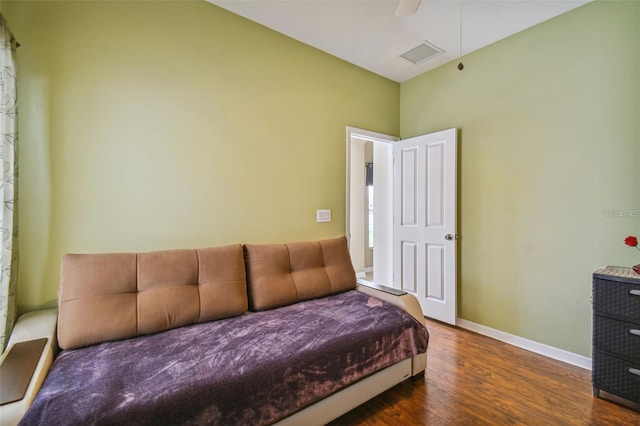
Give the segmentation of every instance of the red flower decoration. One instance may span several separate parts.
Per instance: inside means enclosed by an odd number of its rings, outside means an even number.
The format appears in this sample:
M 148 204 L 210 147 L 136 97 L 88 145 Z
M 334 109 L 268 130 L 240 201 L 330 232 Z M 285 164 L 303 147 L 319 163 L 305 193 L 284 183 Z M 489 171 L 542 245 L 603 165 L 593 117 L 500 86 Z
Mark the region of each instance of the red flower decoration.
M 638 240 L 636 236 L 629 236 L 625 238 L 625 244 L 631 247 L 635 247 L 636 249 L 640 250 L 640 247 L 638 247 Z M 631 268 L 638 274 L 640 274 L 640 264 L 636 265 Z

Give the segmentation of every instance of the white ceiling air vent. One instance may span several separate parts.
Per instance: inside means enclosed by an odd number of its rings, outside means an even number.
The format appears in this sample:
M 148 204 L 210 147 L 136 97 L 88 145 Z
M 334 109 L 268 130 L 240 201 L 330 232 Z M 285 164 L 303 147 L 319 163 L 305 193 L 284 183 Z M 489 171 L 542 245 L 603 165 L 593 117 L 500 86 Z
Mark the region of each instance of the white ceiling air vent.
M 443 53 L 444 51 L 436 46 L 429 43 L 424 40 L 422 43 L 399 56 L 417 65 L 439 55 Z

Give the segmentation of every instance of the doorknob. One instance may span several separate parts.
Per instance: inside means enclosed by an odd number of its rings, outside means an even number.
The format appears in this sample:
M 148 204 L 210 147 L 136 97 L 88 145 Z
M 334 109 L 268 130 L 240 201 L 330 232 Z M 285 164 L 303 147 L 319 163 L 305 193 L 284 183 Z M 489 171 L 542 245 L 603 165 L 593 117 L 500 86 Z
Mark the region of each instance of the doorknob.
M 450 241 L 451 240 L 457 239 L 458 238 L 457 235 L 447 234 L 446 236 L 445 234 L 445 239 Z

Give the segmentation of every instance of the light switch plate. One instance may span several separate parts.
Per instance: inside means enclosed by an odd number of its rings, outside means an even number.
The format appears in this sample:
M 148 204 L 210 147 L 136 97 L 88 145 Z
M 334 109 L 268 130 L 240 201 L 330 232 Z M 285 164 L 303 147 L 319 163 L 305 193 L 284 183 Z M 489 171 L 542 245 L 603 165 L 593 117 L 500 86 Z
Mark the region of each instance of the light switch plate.
M 329 209 L 320 209 L 316 211 L 316 220 L 318 223 L 325 222 L 331 222 L 331 210 Z

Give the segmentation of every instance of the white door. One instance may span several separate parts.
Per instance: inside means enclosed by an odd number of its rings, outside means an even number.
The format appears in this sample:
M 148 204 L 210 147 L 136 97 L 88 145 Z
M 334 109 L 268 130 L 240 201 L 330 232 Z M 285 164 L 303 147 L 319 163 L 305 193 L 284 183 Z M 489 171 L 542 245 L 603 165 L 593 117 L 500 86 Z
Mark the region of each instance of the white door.
M 415 294 L 420 303 L 424 315 L 450 324 L 455 324 L 457 315 L 456 308 L 456 259 L 457 231 L 456 222 L 457 174 L 456 170 L 457 156 L 457 133 L 455 128 L 400 141 L 394 143 L 394 227 L 393 231 L 394 287 Z

